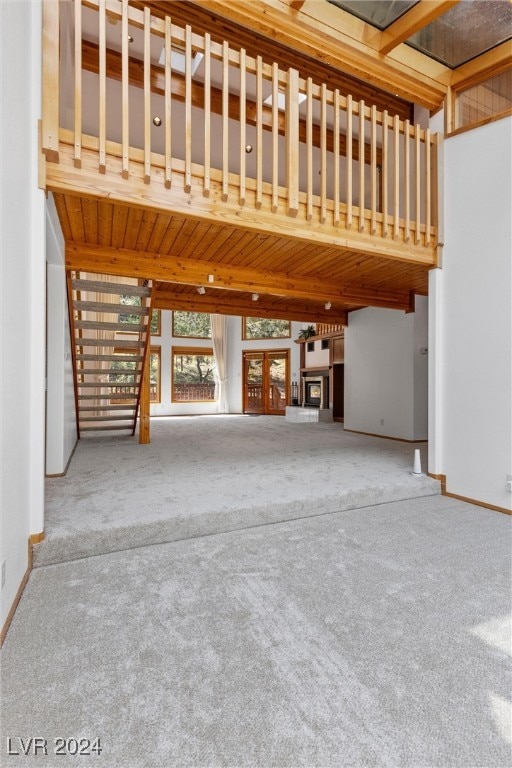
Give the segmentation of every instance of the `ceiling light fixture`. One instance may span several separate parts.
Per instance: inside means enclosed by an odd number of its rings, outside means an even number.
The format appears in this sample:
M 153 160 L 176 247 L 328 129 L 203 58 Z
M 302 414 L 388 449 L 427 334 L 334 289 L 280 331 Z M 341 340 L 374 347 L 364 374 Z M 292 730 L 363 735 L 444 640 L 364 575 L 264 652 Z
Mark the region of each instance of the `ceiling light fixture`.
M 279 90 L 277 104 L 278 110 L 284 111 L 286 107 L 286 97 L 284 92 L 280 91 Z M 263 102 L 263 104 L 271 107 L 273 104 L 273 98 L 271 93 Z M 307 97 L 306 94 L 300 93 L 298 95 L 298 100 L 299 104 L 305 101 Z
M 203 286 L 198 286 L 197 289 L 198 294 L 203 295 L 207 292 Z
M 160 126 L 162 122 L 161 118 L 157 115 L 153 118 L 153 124 L 158 127 Z
M 325 303 L 325 310 L 330 310 L 332 305 L 330 301 L 329 301 Z
M 247 144 L 245 147 L 245 150 L 247 154 L 248 154 L 252 153 L 253 149 L 253 147 L 251 144 Z
M 258 301 L 259 297 L 259 294 L 257 293 L 253 293 L 252 296 L 252 301 Z
M 208 277 L 208 281 L 209 283 L 213 283 L 214 281 L 214 276 L 213 274 L 209 274 Z
M 128 39 L 127 37 L 129 43 L 133 43 L 134 39 L 132 35 L 128 35 Z

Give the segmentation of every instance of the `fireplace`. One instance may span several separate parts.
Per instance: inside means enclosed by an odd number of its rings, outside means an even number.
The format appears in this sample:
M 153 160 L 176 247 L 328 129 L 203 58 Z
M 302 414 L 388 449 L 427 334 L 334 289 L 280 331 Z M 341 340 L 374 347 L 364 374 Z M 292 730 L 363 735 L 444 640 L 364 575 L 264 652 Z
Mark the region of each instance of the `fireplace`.
M 304 407 L 309 407 L 324 408 L 328 407 L 328 379 L 325 377 L 320 375 L 316 376 L 303 377 L 302 381 L 303 387 L 303 396 L 302 401 Z

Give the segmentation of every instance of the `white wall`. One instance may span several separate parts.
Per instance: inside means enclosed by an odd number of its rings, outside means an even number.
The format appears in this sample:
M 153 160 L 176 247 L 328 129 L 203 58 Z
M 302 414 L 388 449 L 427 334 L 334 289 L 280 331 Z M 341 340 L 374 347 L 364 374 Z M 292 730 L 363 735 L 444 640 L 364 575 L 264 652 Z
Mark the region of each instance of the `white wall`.
M 306 324 L 291 322 L 291 339 L 249 340 L 242 340 L 242 319 L 236 316 L 228 316 L 228 376 L 227 389 L 229 413 L 242 413 L 242 350 L 290 349 L 290 382 L 299 379 L 300 371 L 300 348 L 294 341 L 298 336 L 299 331 Z M 161 311 L 161 335 L 151 337 L 151 346 L 161 346 L 161 403 L 151 405 L 151 416 L 171 415 L 214 414 L 219 412 L 217 402 L 207 403 L 172 403 L 170 398 L 171 390 L 171 350 L 173 346 L 200 347 L 211 346 L 211 340 L 172 337 L 172 311 Z
M 52 196 L 49 196 L 46 208 L 47 303 L 47 389 L 46 412 L 46 475 L 59 474 L 64 472 L 76 443 L 77 437 L 72 358 L 68 314 L 67 292 L 64 262 L 64 241 Z
M 512 117 L 446 139 L 444 146 L 445 243 L 442 268 L 436 276 L 442 338 L 442 372 L 437 378 L 436 398 L 441 404 L 443 417 L 436 438 L 442 458 L 442 472 L 447 477 L 447 491 L 489 504 L 512 509 L 512 495 L 506 491 L 506 477 L 512 470 Z
M 2 169 L 0 238 L 1 246 L 0 303 L 0 482 L 1 562 L 5 562 L 5 583 L 1 593 L 0 621 L 3 626 L 28 565 L 28 537 L 43 530 L 44 468 L 45 264 L 44 241 L 44 195 L 37 187 L 37 121 L 40 115 L 41 49 L 41 2 L 6 2 L 0 4 L 0 87 L 1 133 L 0 164 Z
M 416 312 L 407 314 L 401 311 L 388 309 L 368 308 L 350 313 L 348 326 L 345 330 L 345 384 L 344 425 L 346 429 L 408 440 L 421 440 L 427 437 L 427 311 L 427 298 L 416 296 Z

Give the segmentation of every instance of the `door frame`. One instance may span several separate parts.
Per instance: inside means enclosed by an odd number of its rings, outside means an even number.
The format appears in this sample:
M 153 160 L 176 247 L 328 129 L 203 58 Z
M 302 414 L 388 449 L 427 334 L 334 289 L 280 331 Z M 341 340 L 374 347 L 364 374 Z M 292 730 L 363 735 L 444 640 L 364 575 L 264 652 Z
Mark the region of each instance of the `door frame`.
M 250 349 L 242 350 L 242 413 L 251 413 L 246 408 L 246 357 L 257 355 L 262 355 L 263 363 L 263 380 L 262 384 L 263 400 L 263 407 L 261 411 L 261 415 L 285 415 L 286 406 L 289 405 L 290 394 L 290 365 L 291 359 L 290 350 L 285 348 Z M 272 409 L 268 407 L 269 401 L 268 393 L 269 391 L 269 373 L 267 361 L 271 356 L 276 354 L 283 355 L 286 362 L 285 367 L 285 405 L 283 410 Z

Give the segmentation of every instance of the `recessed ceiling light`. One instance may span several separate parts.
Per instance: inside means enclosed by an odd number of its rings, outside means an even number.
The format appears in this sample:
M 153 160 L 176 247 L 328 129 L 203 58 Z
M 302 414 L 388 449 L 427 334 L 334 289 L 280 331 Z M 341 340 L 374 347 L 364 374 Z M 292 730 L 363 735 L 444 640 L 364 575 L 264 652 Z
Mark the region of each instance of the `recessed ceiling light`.
M 325 310 L 330 310 L 332 305 L 331 306 L 331 302 L 326 302 L 325 305 Z
M 258 301 L 259 297 L 259 294 L 257 293 L 253 293 L 252 296 L 252 300 L 254 301 Z
M 198 286 L 197 289 L 198 294 L 203 295 L 207 292 L 203 286 Z
M 172 49 L 171 50 L 171 70 L 178 72 L 181 74 L 185 74 L 186 68 L 186 58 L 185 53 Z M 203 58 L 203 54 L 199 52 L 195 52 L 192 56 L 191 63 L 191 75 L 193 76 L 196 72 Z M 163 47 L 159 59 L 159 63 L 161 66 L 165 66 L 165 47 Z
M 286 97 L 284 92 L 280 91 L 278 93 L 278 103 L 277 101 L 278 110 L 284 111 L 286 106 Z M 272 106 L 273 102 L 272 93 L 262 103 L 268 106 Z M 299 92 L 298 97 L 299 105 L 307 99 L 306 94 L 300 93 Z

